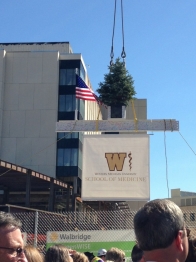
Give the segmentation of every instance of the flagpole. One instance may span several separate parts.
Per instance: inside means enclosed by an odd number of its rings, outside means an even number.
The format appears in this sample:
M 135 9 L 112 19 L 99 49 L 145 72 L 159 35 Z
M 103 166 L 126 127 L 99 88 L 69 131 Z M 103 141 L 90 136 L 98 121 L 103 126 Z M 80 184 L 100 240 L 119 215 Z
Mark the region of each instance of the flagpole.
M 78 99 L 76 98 L 75 112 L 75 120 L 78 120 Z

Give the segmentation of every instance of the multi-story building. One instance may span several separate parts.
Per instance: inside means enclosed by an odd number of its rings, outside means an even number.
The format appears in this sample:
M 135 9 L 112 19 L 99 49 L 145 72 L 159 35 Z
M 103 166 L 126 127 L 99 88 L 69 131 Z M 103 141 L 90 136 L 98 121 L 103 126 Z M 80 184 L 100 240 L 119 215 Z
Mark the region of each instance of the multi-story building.
M 196 192 L 181 191 L 178 187 L 177 189 L 171 189 L 171 201 L 172 201 L 178 205 L 181 209 L 183 213 L 185 222 L 186 224 L 191 230 L 192 235 L 194 235 L 196 232 Z
M 55 133 L 55 125 L 57 121 L 75 119 L 75 111 L 77 108 L 77 119 L 91 119 L 97 117 L 98 108 L 97 104 L 89 101 L 85 102 L 81 100 L 76 101 L 75 97 L 76 77 L 76 73 L 85 81 L 90 85 L 85 65 L 81 54 L 74 54 L 68 42 L 61 43 L 16 43 L 0 44 L 0 92 L 1 96 L 0 103 L 0 159 L 22 166 L 54 178 L 57 178 L 74 186 L 74 194 L 80 193 L 81 182 L 82 144 L 82 139 L 79 133 L 59 133 Z
M 76 73 L 91 87 L 84 61 L 81 54 L 74 54 L 68 41 L 60 43 L 4 43 L 0 44 L 0 159 L 9 162 L 62 181 L 69 184 L 73 187 L 73 194 L 80 200 L 82 173 L 82 134 L 77 132 L 59 133 L 55 133 L 55 125 L 57 121 L 79 119 L 97 119 L 99 108 L 97 103 L 93 102 L 80 100 L 76 101 L 75 95 L 76 79 Z M 135 113 L 131 105 L 127 109 L 127 119 L 134 119 L 134 114 L 136 114 L 138 119 L 146 119 L 146 99 L 139 99 L 135 101 Z M 104 108 L 98 119 L 107 119 L 107 112 Z M 56 192 L 59 198 L 62 193 L 66 198 L 66 193 L 62 190 Z M 126 203 L 118 203 L 123 207 Z M 60 208 L 64 209 L 63 203 Z M 138 203 L 133 205 L 138 207 Z
M 178 188 L 176 189 L 171 189 L 171 200 L 176 203 L 179 207 L 184 208 L 195 206 L 196 206 L 196 192 L 192 192 L 182 191 Z

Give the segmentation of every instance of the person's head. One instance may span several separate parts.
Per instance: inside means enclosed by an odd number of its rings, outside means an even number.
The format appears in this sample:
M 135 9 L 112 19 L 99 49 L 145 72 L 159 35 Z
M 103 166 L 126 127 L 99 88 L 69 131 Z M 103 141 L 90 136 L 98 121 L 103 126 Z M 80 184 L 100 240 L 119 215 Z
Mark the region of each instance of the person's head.
M 40 253 L 36 247 L 29 245 L 28 244 L 25 248 L 25 254 L 28 261 L 29 262 L 43 262 L 43 255 L 41 254 Z
M 22 235 L 20 230 L 22 225 L 20 221 L 11 214 L 10 213 L 0 212 L 0 261 L 5 262 L 14 262 L 16 261 L 21 262 L 25 262 L 27 261 L 25 256 L 23 247 L 24 245 Z
M 72 256 L 73 262 L 88 262 L 89 261 L 87 256 L 83 253 L 76 252 L 72 254 Z
M 117 262 L 121 262 L 125 261 L 125 254 L 123 250 L 113 247 L 107 251 L 106 256 L 106 260 Z
M 185 262 L 196 262 L 196 237 L 191 235 L 190 235 L 188 239 L 189 244 L 189 248 L 188 255 Z
M 143 258 L 143 251 L 139 248 L 137 244 L 133 247 L 131 254 L 131 256 L 132 262 L 141 262 Z
M 86 251 L 86 252 L 83 253 L 87 256 L 87 257 L 89 261 L 89 262 L 93 261 L 91 260 L 96 256 L 91 252 Z
M 97 256 L 99 257 L 104 261 L 105 261 L 107 250 L 105 249 L 99 249 L 98 252 Z
M 44 260 L 46 262 L 57 262 L 55 261 L 62 262 L 71 262 L 72 260 L 69 254 L 69 251 L 65 246 L 61 245 L 55 245 L 50 247 L 49 247 L 47 251 L 46 252 Z
M 134 217 L 134 228 L 137 241 L 139 246 L 144 252 L 146 255 L 145 251 L 150 252 L 156 250 L 164 250 L 163 257 L 166 253 L 166 249 L 172 248 L 174 256 L 177 256 L 185 260 L 186 256 L 187 256 L 188 246 L 187 234 L 183 217 L 183 214 L 181 210 L 176 204 L 169 200 L 163 199 L 158 199 L 156 200 L 150 201 L 143 206 L 136 214 Z
M 185 226 L 182 212 L 180 208 L 174 203 L 168 200 L 161 200 L 157 199 L 159 200 L 154 200 L 147 203 L 137 212 L 134 218 L 134 228 L 139 247 L 143 250 L 148 251 L 161 248 L 166 248 L 171 245 L 171 244 L 176 237 L 179 231 L 184 229 Z

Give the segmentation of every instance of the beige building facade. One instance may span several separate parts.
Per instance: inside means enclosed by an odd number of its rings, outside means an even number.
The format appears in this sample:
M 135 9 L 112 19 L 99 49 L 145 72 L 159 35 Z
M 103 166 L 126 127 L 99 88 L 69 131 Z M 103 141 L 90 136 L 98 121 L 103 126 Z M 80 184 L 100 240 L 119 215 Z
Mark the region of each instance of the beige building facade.
M 76 72 L 91 88 L 91 85 L 83 58 L 81 54 L 74 54 L 69 42 L 61 42 L 59 43 L 4 43 L 0 44 L 0 159 L 35 171 L 71 184 L 74 188 L 74 194 L 80 195 L 82 175 L 82 134 L 71 132 L 68 134 L 55 132 L 55 125 L 57 121 L 71 120 L 75 120 L 75 112 L 77 108 L 77 120 L 83 120 L 108 119 L 108 109 L 103 106 L 100 109 L 97 103 L 80 100 L 76 102 L 75 95 L 76 82 L 75 78 Z M 134 105 L 130 103 L 126 110 L 126 119 L 147 119 L 147 103 L 146 99 L 135 99 Z M 145 203 L 138 202 L 128 203 L 130 208 L 137 209 Z M 128 207 L 124 202 L 118 205 L 123 207 Z
M 196 193 L 194 192 L 181 191 L 178 187 L 177 189 L 171 189 L 171 200 L 179 206 L 183 212 L 186 225 L 191 228 L 192 231 L 196 232 Z

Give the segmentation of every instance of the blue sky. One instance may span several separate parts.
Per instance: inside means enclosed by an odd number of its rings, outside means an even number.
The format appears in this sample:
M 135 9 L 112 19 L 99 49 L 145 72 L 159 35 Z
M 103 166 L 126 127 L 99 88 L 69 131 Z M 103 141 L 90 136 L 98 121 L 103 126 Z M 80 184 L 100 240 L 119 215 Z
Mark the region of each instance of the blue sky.
M 126 60 L 127 69 L 135 81 L 135 89 L 137 93 L 136 98 L 146 98 L 148 106 L 148 119 L 175 119 L 180 121 L 180 132 L 166 132 L 167 169 L 169 189 L 178 188 L 184 191 L 196 192 L 195 180 L 196 170 L 196 122 L 196 21 L 195 17 L 196 11 L 196 0 L 123 0 L 124 12 L 124 25 Z M 0 43 L 23 42 L 52 42 L 69 41 L 75 53 L 82 53 L 85 62 L 88 66 L 88 73 L 94 89 L 98 89 L 98 83 L 102 81 L 104 76 L 108 71 L 112 38 L 114 0 L 16 0 L 1 0 L 0 14 L 1 20 L 0 26 L 1 38 Z M 168 197 L 168 191 L 166 179 L 166 163 L 164 141 L 164 132 L 155 132 L 150 137 L 150 175 L 151 199 Z M 114 52 L 115 58 L 120 56 L 122 49 L 122 41 L 120 7 L 120 0 L 117 0 L 117 8 L 116 27 L 114 39 Z

